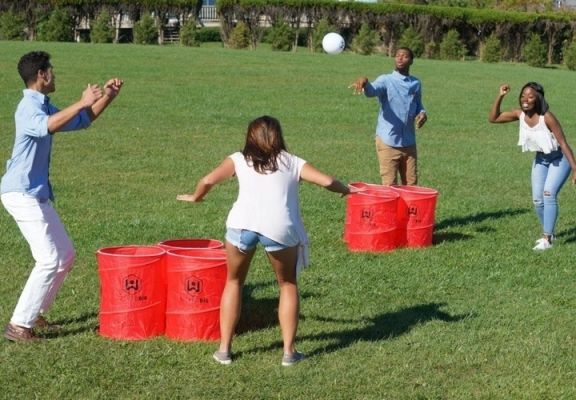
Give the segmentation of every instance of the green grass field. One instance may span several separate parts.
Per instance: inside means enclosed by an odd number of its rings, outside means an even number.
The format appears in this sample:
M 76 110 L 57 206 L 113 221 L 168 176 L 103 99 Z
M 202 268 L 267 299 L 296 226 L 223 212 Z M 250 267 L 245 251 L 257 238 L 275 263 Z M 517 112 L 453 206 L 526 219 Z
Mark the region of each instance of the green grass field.
M 561 194 L 556 246 L 543 254 L 530 250 L 541 233 L 530 202 L 530 156 L 518 150 L 516 124 L 489 125 L 487 114 L 501 82 L 511 83 L 513 93 L 506 98 L 504 108 L 516 107 L 519 88 L 529 80 L 539 80 L 572 145 L 576 147 L 575 74 L 560 68 L 536 69 L 516 64 L 491 64 L 416 59 L 411 72 L 422 80 L 429 123 L 418 132 L 420 184 L 439 191 L 433 247 L 376 254 L 349 252 L 341 239 L 345 212 L 345 199 L 309 184 L 301 187 L 302 214 L 311 240 L 311 267 L 300 276 L 302 300 L 298 347 L 310 357 L 295 368 L 281 368 L 281 342 L 275 312 L 277 293 L 273 275 L 261 250 L 248 277 L 240 335 L 235 340 L 236 363 L 229 367 L 218 366 L 211 358 L 215 342 L 177 342 L 163 337 L 137 342 L 106 340 L 93 331 L 98 324 L 99 282 L 95 251 L 106 246 L 156 243 L 170 238 L 203 237 L 222 239 L 226 215 L 236 197 L 237 183 L 232 180 L 214 189 L 202 204 L 176 202 L 176 194 L 192 191 L 197 180 L 229 154 L 242 148 L 247 122 L 266 113 L 281 120 L 289 150 L 345 181 L 379 182 L 373 136 L 378 101 L 353 95 L 347 87 L 360 74 L 373 78 L 392 69 L 394 60 L 380 56 L 310 54 L 306 52 L 235 51 L 216 47 L 189 48 L 149 46 L 0 42 L 0 160 L 8 160 L 13 144 L 13 112 L 23 89 L 15 67 L 20 56 L 31 49 L 45 49 L 51 53 L 58 84 L 51 100 L 60 107 L 78 99 L 86 84 L 118 76 L 126 81 L 120 97 L 88 131 L 56 135 L 50 173 L 57 197 L 56 206 L 74 241 L 78 255 L 75 266 L 48 317 L 65 326 L 62 334 L 38 345 L 20 345 L 0 340 L 1 399 L 541 399 L 573 399 L 576 395 L 574 255 L 576 248 L 576 189 L 568 185 Z M 7 322 L 33 263 L 27 246 L 5 210 L 0 213 L 0 321 Z

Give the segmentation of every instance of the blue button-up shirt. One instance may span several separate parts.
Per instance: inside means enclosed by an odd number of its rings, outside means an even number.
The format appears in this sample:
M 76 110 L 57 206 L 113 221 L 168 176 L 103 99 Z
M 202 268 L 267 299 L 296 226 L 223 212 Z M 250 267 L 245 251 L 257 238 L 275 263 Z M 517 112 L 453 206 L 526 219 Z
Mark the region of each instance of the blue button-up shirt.
M 0 193 L 16 192 L 29 194 L 42 201 L 54 198 L 49 179 L 49 169 L 52 144 L 52 136 L 48 130 L 48 117 L 60 110 L 49 103 L 49 98 L 40 92 L 26 88 L 23 92 L 23 97 L 19 104 L 15 113 L 15 125 L 16 129 L 14 146 L 11 158 L 6 162 L 6 172 L 0 183 Z M 76 130 L 88 127 L 92 123 L 87 111 L 82 111 L 65 126 L 60 131 Z
M 420 81 L 416 78 L 412 76 L 405 76 L 395 71 L 390 74 L 382 75 L 372 82 L 365 83 L 364 92 L 367 97 L 378 97 L 381 107 L 378 117 L 376 131 L 376 135 L 387 145 L 393 147 L 404 147 L 416 145 L 415 128 L 414 119 L 421 112 L 425 112 L 424 108 L 421 101 L 422 94 Z

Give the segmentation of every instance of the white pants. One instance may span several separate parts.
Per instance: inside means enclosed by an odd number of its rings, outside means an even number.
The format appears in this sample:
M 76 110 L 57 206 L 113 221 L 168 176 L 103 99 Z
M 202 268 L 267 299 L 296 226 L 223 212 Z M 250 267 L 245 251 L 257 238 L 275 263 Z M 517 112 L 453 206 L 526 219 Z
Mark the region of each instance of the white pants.
M 21 193 L 6 193 L 1 195 L 1 200 L 5 208 L 15 220 L 21 232 L 28 243 L 33 257 L 35 261 L 35 265 L 31 272 L 14 311 L 11 322 L 16 325 L 31 328 L 39 314 L 47 312 L 72 265 L 75 257 L 75 252 L 72 244 L 58 215 L 49 201 L 41 202 L 34 197 Z

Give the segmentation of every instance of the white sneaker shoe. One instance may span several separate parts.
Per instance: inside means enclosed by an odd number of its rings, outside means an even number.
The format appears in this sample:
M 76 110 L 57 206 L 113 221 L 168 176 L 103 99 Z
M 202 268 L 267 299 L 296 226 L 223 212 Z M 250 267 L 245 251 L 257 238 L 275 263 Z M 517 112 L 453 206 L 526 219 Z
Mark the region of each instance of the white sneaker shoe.
M 538 251 L 542 251 L 547 250 L 553 247 L 552 243 L 547 240 L 548 239 L 542 238 L 536 241 L 536 246 L 532 248 L 534 249 L 532 250 Z

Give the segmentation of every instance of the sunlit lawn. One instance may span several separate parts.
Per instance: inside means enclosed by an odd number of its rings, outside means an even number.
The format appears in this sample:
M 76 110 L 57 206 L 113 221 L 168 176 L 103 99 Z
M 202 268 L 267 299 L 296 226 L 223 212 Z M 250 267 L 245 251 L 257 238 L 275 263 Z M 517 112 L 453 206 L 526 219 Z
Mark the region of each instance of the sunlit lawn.
M 193 237 L 223 238 L 225 219 L 238 191 L 234 180 L 217 187 L 201 205 L 176 202 L 176 194 L 192 191 L 197 179 L 242 145 L 247 122 L 266 113 L 281 120 L 289 150 L 345 181 L 379 182 L 373 137 L 378 104 L 375 100 L 352 95 L 347 86 L 360 74 L 373 78 L 392 69 L 393 60 L 380 56 L 312 54 L 301 48 L 297 53 L 231 50 L 213 46 L 194 48 L 148 46 L 0 42 L 0 159 L 9 159 L 13 138 L 13 112 L 23 89 L 15 67 L 21 54 L 40 47 L 52 53 L 58 88 L 51 100 L 62 107 L 77 99 L 86 84 L 118 76 L 127 82 L 120 97 L 89 131 L 55 137 L 51 172 L 57 208 L 74 241 L 78 255 L 76 264 L 48 316 L 64 325 L 64 333 L 33 347 L 0 342 L 2 397 L 9 399 L 59 398 L 326 399 L 570 399 L 576 395 L 574 262 L 576 210 L 575 188 L 567 186 L 561 194 L 556 247 L 541 255 L 530 250 L 540 233 L 530 200 L 530 156 L 518 150 L 516 124 L 489 125 L 486 116 L 500 83 L 510 82 L 513 92 L 505 101 L 505 108 L 516 106 L 519 88 L 529 79 L 542 82 L 553 112 L 558 116 L 571 143 L 576 143 L 573 107 L 576 89 L 575 73 L 559 68 L 537 69 L 517 64 L 490 64 L 417 59 L 411 71 L 422 80 L 429 122 L 418 134 L 421 185 L 439 190 L 434 246 L 423 249 L 404 249 L 378 254 L 349 252 L 341 240 L 346 202 L 336 195 L 310 185 L 300 187 L 303 215 L 311 241 L 312 266 L 301 275 L 302 305 L 298 347 L 310 357 L 295 368 L 282 368 L 280 338 L 275 312 L 277 293 L 273 275 L 262 252 L 258 254 L 247 282 L 241 331 L 235 342 L 236 363 L 226 368 L 211 359 L 216 343 L 174 341 L 164 337 L 134 342 L 109 340 L 98 336 L 99 284 L 96 250 L 108 246 L 157 243 L 170 238 Z M 13 220 L 3 210 L 0 214 L 0 270 L 0 320 L 7 322 L 33 262 Z

